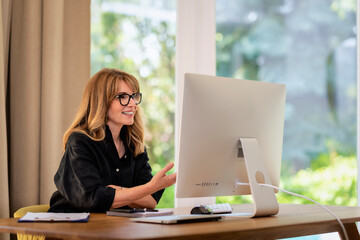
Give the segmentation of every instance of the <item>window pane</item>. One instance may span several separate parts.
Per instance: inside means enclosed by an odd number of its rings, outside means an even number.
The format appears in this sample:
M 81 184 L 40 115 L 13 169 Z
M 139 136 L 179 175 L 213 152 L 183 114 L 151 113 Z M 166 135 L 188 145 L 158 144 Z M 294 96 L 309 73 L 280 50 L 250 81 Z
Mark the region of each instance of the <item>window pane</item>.
M 216 19 L 217 75 L 286 84 L 287 92 L 281 183 L 281 187 L 307 196 L 325 204 L 356 205 L 357 166 L 356 155 L 356 14 L 356 0 L 339 1 L 319 0 L 315 1 L 309 0 L 296 1 L 290 0 L 282 0 L 266 1 L 228 0 L 216 2 Z M 280 193 L 277 197 L 280 203 L 310 203 L 304 200 Z M 229 201 L 230 197 L 217 201 Z
M 132 74 L 139 80 L 143 97 L 141 105 L 146 129 L 145 134 L 147 150 L 154 174 L 169 162 L 174 160 L 174 123 L 175 101 L 175 76 L 174 72 L 175 54 L 176 0 L 170 0 L 122 0 L 92 0 L 91 7 L 92 16 L 91 37 L 91 65 L 92 75 L 104 67 L 121 69 Z M 174 186 L 165 191 L 158 207 L 172 207 L 174 203 Z

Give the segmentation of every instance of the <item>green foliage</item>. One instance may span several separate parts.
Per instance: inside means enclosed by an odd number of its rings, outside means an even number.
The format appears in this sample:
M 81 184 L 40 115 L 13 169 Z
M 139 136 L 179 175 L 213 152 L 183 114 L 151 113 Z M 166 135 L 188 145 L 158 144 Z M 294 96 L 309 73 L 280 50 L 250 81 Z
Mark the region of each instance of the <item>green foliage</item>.
M 170 187 L 165 189 L 165 191 L 159 203 L 158 202 L 157 208 L 172 208 L 176 205 L 174 204 L 175 194 L 175 187 L 174 185 Z
M 357 204 L 356 192 L 357 182 L 357 161 L 355 156 L 342 156 L 335 153 L 326 154 L 322 153 L 318 158 L 313 161 L 310 168 L 298 171 L 294 176 L 290 176 L 282 179 L 281 183 L 281 187 L 285 189 L 305 196 L 327 205 L 343 205 L 356 206 Z M 277 196 L 280 203 L 312 203 L 307 200 L 300 198 L 291 196 L 280 192 Z
M 286 190 L 308 197 L 325 205 L 340 205 L 357 206 L 357 162 L 355 156 L 342 156 L 335 153 L 325 154 L 327 153 L 323 153 L 313 160 L 310 168 L 298 171 L 294 175 L 288 174 L 283 174 L 280 187 Z M 278 203 L 307 204 L 313 203 L 311 201 L 281 192 L 277 194 Z M 226 197 L 217 197 L 217 203 L 221 203 L 226 202 L 234 204 L 247 203 L 253 202 L 250 196 L 228 196 Z M 291 172 L 287 168 L 284 172 Z

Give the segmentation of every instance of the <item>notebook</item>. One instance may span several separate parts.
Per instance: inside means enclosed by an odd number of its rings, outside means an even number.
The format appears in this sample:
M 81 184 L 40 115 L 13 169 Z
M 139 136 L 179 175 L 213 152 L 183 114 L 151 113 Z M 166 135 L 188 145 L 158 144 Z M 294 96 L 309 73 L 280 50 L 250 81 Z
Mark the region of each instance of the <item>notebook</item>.
M 34 213 L 32 212 L 27 212 L 23 217 L 18 220 L 18 222 L 87 222 L 89 218 L 90 214 L 88 213 L 63 213 L 43 212 Z
M 172 224 L 187 223 L 196 222 L 211 221 L 215 221 L 219 220 L 223 217 L 219 215 L 190 215 L 186 214 L 188 215 L 174 215 L 164 216 L 150 217 L 132 218 L 129 220 L 136 222 L 152 223 L 165 224 Z

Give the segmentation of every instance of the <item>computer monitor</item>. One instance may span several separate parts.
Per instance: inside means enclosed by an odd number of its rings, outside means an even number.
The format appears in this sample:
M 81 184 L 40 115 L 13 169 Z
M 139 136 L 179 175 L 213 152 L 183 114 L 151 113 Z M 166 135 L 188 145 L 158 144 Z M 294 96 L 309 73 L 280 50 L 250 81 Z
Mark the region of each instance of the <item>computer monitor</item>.
M 183 100 L 179 138 L 178 166 L 177 170 L 176 197 L 181 198 L 244 195 L 252 194 L 255 205 L 255 211 L 252 216 L 262 216 L 276 214 L 279 209 L 273 189 L 262 187 L 257 183 L 265 183 L 278 186 L 280 181 L 280 176 L 283 140 L 284 116 L 286 89 L 283 84 L 272 83 L 187 73 L 185 74 Z

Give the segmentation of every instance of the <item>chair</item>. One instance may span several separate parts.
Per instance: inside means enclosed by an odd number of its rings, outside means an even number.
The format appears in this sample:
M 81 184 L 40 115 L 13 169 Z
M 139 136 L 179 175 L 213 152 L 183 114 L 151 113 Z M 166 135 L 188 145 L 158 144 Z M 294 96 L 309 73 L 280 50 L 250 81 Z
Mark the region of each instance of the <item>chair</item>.
M 14 218 L 20 218 L 24 216 L 27 212 L 47 212 L 50 206 L 48 205 L 32 205 L 34 206 L 29 206 L 18 209 L 14 214 Z M 17 239 L 20 240 L 44 240 L 45 238 L 45 236 L 37 235 L 21 234 L 17 234 Z

